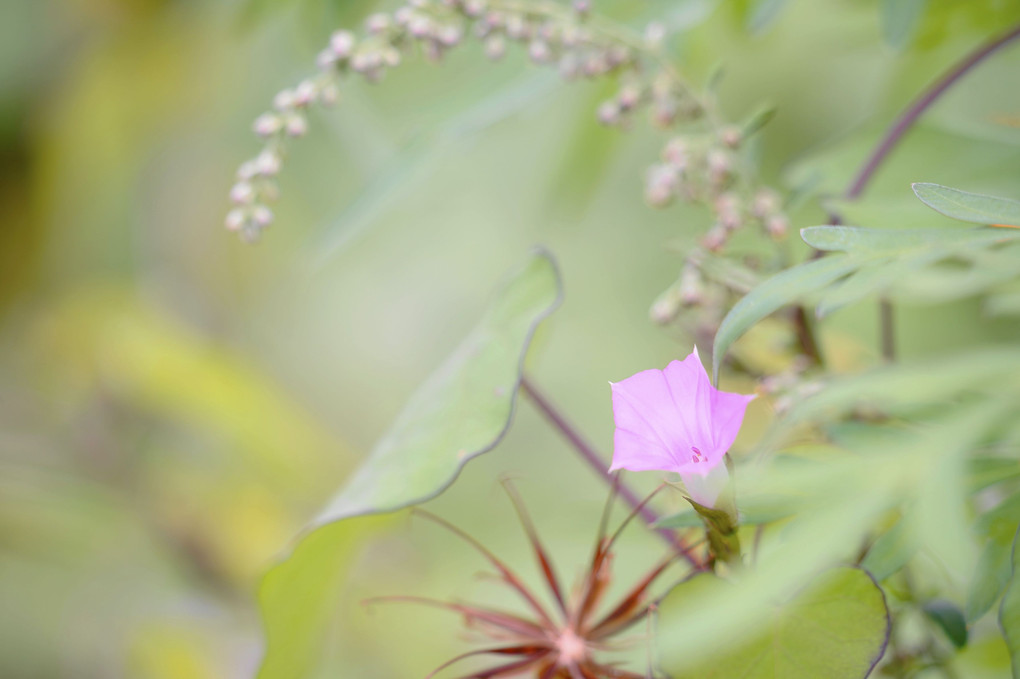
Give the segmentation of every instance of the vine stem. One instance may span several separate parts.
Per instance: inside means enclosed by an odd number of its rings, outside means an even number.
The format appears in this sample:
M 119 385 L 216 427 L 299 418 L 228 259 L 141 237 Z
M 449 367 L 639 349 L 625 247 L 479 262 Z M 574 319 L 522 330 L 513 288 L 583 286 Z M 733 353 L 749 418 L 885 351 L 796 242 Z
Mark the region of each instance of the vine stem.
M 948 90 L 958 81 L 986 59 L 1002 48 L 1020 37 L 1020 24 L 1011 30 L 970 53 L 924 91 L 897 117 L 862 165 L 844 194 L 844 199 L 853 200 L 860 196 L 882 163 L 906 133 L 926 111 Z
M 964 57 L 912 101 L 893 122 L 860 167 L 844 193 L 844 198 L 851 201 L 859 198 L 885 160 L 905 135 L 926 111 L 954 85 L 982 62 L 1002 48 L 1020 38 L 1020 24 L 1009 31 L 981 46 Z M 882 358 L 888 361 L 895 360 L 895 336 L 893 306 L 889 299 L 881 299 L 879 305 L 879 315 Z
M 707 570 L 708 566 L 679 535 L 667 528 L 654 526 L 661 516 L 647 505 L 641 506 L 642 501 L 635 491 L 624 483 L 616 475 L 608 473 L 608 466 L 600 455 L 566 419 L 542 392 L 538 390 L 532 381 L 525 374 L 521 381 L 521 389 L 548 421 L 567 441 L 590 467 L 612 487 L 615 483 L 618 496 L 634 509 L 640 507 L 639 514 L 643 520 L 674 549 L 682 555 L 695 570 Z

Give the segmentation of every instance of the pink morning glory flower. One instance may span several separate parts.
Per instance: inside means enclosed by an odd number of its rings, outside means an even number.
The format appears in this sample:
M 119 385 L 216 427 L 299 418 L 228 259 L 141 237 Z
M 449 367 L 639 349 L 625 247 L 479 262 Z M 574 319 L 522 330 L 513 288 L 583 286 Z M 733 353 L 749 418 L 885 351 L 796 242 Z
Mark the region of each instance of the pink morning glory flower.
M 739 432 L 747 405 L 755 396 L 720 391 L 713 387 L 695 348 L 683 361 L 672 361 L 664 370 L 652 369 L 643 371 L 611 385 L 615 430 L 611 471 L 622 469 L 634 471 L 660 470 L 679 474 L 692 498 L 701 505 L 712 506 L 729 477 L 725 465 L 720 464 Z

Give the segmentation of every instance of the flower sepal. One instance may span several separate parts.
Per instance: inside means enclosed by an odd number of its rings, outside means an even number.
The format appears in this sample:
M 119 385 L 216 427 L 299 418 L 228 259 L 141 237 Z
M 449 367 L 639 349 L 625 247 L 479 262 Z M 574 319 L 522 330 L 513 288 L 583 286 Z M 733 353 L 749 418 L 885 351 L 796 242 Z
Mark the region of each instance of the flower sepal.
M 733 514 L 725 509 L 719 508 L 707 507 L 686 496 L 687 500 L 702 519 L 705 526 L 707 540 L 710 553 L 714 561 L 723 562 L 732 567 L 738 567 L 741 563 L 741 549 L 737 530 L 738 526 Z

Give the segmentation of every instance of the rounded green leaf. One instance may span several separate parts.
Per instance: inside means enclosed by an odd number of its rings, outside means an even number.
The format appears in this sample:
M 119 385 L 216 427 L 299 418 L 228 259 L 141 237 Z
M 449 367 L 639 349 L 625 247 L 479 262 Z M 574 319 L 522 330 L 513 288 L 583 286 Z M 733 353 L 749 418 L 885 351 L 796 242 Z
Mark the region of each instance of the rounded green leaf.
M 867 572 L 857 568 L 841 567 L 824 573 L 790 602 L 775 607 L 760 629 L 749 638 L 737 639 L 719 638 L 712 648 L 695 658 L 688 656 L 680 658 L 670 654 L 667 640 L 662 649 L 664 669 L 675 679 L 785 679 L 865 679 L 884 653 L 890 630 L 890 622 L 883 592 Z M 663 601 L 662 616 L 667 618 L 675 609 L 730 585 L 712 575 L 702 575 L 678 586 Z

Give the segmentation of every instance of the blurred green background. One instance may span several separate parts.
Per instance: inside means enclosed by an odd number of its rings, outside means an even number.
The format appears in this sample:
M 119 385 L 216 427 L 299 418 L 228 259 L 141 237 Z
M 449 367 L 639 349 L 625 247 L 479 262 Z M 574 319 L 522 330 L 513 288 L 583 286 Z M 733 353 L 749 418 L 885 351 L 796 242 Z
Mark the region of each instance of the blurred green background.
M 370 448 L 408 396 L 471 327 L 503 272 L 518 266 L 533 243 L 544 243 L 560 258 L 567 302 L 545 327 L 531 359 L 535 377 L 608 456 L 612 430 L 607 382 L 687 354 L 691 340 L 648 322 L 649 303 L 677 276 L 683 251 L 707 228 L 706 213 L 682 206 L 654 212 L 642 203 L 642 176 L 667 138 L 645 124 L 625 133 L 600 128 L 592 112 L 614 90 L 611 83 L 562 84 L 515 53 L 494 66 L 470 43 L 439 67 L 411 61 L 376 87 L 350 81 L 336 111 L 312 114 L 312 139 L 296 143 L 282 182 L 277 222 L 257 246 L 244 246 L 221 227 L 234 168 L 258 149 L 249 125 L 278 91 L 313 69 L 314 55 L 332 30 L 394 3 L 363 0 L 8 0 L 0 5 L 0 675 L 7 677 L 248 677 L 261 657 L 261 636 L 254 595 L 258 577 Z M 722 106 L 736 120 L 767 100 L 779 109 L 756 148 L 767 182 L 812 182 L 816 191 L 837 194 L 888 120 L 936 74 L 1020 15 L 1012 2 L 937 2 L 901 48 L 889 45 L 877 2 L 791 0 L 764 32 L 747 29 L 747 2 L 598 0 L 596 11 L 638 27 L 658 16 L 678 32 L 668 46 L 695 83 L 723 65 Z M 492 586 L 468 580 L 483 565 L 467 549 L 428 525 L 414 523 L 371 545 L 357 567 L 323 676 L 416 677 L 464 648 L 455 618 L 438 612 L 358 606 L 364 596 L 405 593 L 496 599 Z M 909 193 L 909 181 L 930 181 L 1017 198 L 1020 175 L 1020 49 L 992 59 L 945 99 L 904 143 L 852 215 L 861 225 L 906 227 L 940 222 Z M 512 472 L 569 577 L 590 545 L 606 490 L 524 403 L 509 438 L 493 453 L 469 465 L 454 488 L 431 505 L 526 571 L 531 563 L 507 502 L 495 492 L 500 473 Z M 1016 326 L 986 321 L 974 304 L 897 311 L 903 354 L 932 353 L 985 338 L 1015 338 Z M 822 338 L 846 369 L 876 357 L 875 309 L 865 305 L 836 314 Z M 661 547 L 637 527 L 617 567 L 625 584 Z M 769 405 L 754 404 L 737 450 L 746 447 L 769 422 Z M 793 216 L 796 228 L 823 222 L 824 212 L 811 200 Z

